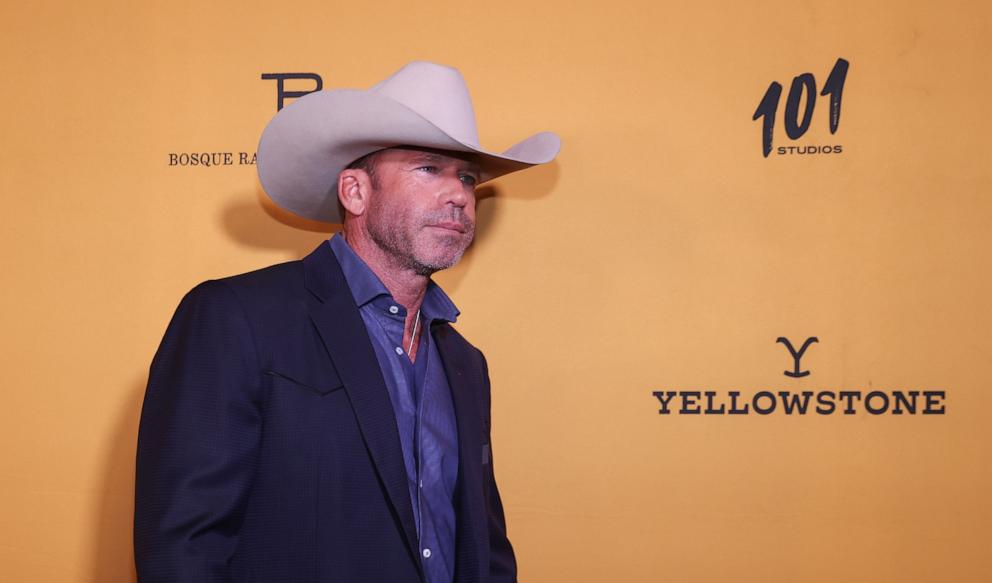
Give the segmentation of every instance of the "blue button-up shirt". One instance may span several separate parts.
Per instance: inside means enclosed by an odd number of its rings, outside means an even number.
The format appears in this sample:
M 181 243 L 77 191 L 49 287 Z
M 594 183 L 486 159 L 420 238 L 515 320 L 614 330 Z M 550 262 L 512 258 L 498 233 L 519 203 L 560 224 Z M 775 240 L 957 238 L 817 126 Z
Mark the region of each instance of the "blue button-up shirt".
M 449 386 L 434 340 L 429 332 L 434 323 L 455 321 L 459 313 L 452 301 L 433 281 L 429 282 L 421 307 L 420 324 L 422 331 L 415 364 L 411 362 L 403 344 L 403 337 L 406 309 L 395 300 L 375 274 L 338 233 L 328 241 L 339 262 L 373 344 L 390 397 L 397 423 L 420 546 L 421 560 L 428 583 L 452 583 L 454 574 L 455 536 L 454 490 L 458 471 L 457 427 Z

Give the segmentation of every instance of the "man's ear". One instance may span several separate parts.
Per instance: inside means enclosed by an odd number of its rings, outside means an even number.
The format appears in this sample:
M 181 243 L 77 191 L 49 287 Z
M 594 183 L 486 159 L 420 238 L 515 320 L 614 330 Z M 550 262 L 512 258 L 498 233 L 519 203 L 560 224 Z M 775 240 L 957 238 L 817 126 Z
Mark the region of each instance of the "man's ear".
M 361 169 L 345 169 L 338 175 L 338 198 L 347 213 L 357 216 L 361 216 L 367 208 L 372 189 L 371 180 L 367 172 Z

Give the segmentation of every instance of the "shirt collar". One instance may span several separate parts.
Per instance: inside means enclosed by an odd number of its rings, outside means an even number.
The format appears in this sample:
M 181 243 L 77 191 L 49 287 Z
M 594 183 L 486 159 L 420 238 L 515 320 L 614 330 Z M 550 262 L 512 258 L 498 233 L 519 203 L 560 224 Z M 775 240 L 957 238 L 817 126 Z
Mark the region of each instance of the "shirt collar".
M 383 295 L 393 301 L 391 294 L 378 277 L 347 243 L 341 233 L 336 233 L 328 242 L 340 265 L 351 292 L 358 306 L 362 307 Z M 441 320 L 454 323 L 460 312 L 449 297 L 433 280 L 429 280 L 421 308 L 423 318 L 428 321 Z

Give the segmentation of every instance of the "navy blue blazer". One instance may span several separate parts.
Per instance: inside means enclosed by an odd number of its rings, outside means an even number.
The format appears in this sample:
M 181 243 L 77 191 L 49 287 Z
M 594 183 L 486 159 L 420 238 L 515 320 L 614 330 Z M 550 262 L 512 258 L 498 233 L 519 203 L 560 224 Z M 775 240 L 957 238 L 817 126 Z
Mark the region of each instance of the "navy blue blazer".
M 331 582 L 396 583 L 424 581 L 419 549 L 395 417 L 370 339 L 334 254 L 325 241 L 305 259 L 198 285 L 181 301 L 152 363 L 138 434 L 134 538 L 136 566 L 140 583 L 327 583 Z M 455 562 L 456 582 L 515 582 L 516 566 L 493 473 L 490 443 L 490 387 L 485 357 L 446 323 L 432 330 L 449 381 L 457 420 L 459 455 Z

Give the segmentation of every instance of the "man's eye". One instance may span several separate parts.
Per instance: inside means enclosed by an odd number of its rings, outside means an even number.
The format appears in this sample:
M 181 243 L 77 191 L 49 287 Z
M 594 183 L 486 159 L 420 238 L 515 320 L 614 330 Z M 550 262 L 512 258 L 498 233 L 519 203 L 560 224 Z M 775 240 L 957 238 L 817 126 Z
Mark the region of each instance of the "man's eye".
M 461 181 L 466 184 L 471 186 L 475 186 L 478 180 L 474 175 L 464 174 L 460 176 Z
M 436 166 L 431 166 L 427 165 L 429 166 L 423 166 L 418 168 L 418 170 L 424 171 L 430 173 L 437 173 L 438 170 Z

